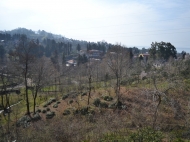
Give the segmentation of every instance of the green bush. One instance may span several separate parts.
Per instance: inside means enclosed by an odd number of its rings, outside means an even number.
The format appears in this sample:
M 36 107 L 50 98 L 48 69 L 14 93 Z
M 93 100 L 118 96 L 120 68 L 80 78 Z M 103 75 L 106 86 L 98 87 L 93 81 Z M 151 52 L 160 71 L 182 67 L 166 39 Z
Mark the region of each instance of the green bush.
M 41 109 L 37 109 L 36 112 L 36 113 L 40 113 L 41 111 Z
M 163 77 L 167 78 L 168 77 L 168 73 L 166 72 L 162 72 Z
M 113 103 L 109 105 L 108 108 L 115 108 L 115 106 L 116 108 L 115 103 Z
M 88 121 L 92 123 L 94 123 L 95 122 L 94 115 L 90 113 L 86 116 L 87 120 Z
M 56 102 L 56 99 L 54 98 L 50 98 L 51 103 L 52 102 Z
M 174 129 L 169 133 L 170 141 L 175 142 L 186 142 L 182 139 L 190 139 L 190 129 L 184 127 L 176 126 L 176 128 Z
M 42 109 L 42 113 L 46 113 L 46 112 L 45 108 L 43 111 Z
M 112 101 L 113 99 L 113 97 L 109 96 L 104 96 L 104 100 L 107 101 Z
M 121 85 L 127 85 L 128 81 L 126 80 L 122 80 L 121 83 Z
M 80 113 L 83 115 L 89 114 L 88 113 L 88 107 L 84 107 L 80 109 Z
M 29 126 L 31 124 L 28 122 L 31 122 L 31 118 L 28 116 L 26 115 L 22 117 L 17 121 L 16 126 L 18 127 L 23 126 L 25 128 Z
M 162 133 L 160 131 L 156 131 L 150 128 L 143 128 L 141 129 L 140 129 L 136 132 L 134 132 L 128 135 L 129 136 L 125 135 L 124 135 L 120 133 L 116 133 L 106 134 L 102 140 L 101 138 L 101 142 L 108 142 L 106 141 L 113 142 L 162 142 L 163 137 L 164 138 Z
M 124 105 L 120 100 L 118 103 L 116 102 L 113 103 L 108 106 L 108 107 L 114 109 L 112 108 L 125 109 L 126 105 Z
M 48 107 L 46 106 L 50 105 L 54 102 L 56 102 L 56 99 L 54 98 L 50 98 L 44 105 L 43 107 Z
M 72 104 L 73 102 L 73 100 L 69 100 L 69 102 L 67 103 Z
M 57 102 L 56 104 L 53 105 L 53 108 L 57 108 L 58 106 Z
M 142 142 L 140 141 L 145 142 L 161 142 L 163 138 L 163 136 L 162 132 L 153 130 L 152 128 L 144 128 L 140 129 L 136 132 L 133 133 L 129 135 L 128 139 L 129 141 Z
M 78 95 L 79 94 L 75 92 L 71 92 L 69 96 L 72 98 L 76 98 Z
M 46 113 L 46 119 L 50 119 L 54 117 L 55 116 L 55 112 L 52 112 L 50 111 Z
M 50 98 L 46 104 L 49 105 L 50 105 L 54 102 L 56 102 L 56 99 L 54 98 Z
M 96 112 L 92 109 L 91 110 L 90 108 L 88 113 L 94 115 L 95 113 Z
M 96 107 L 100 107 L 99 106 L 101 102 L 99 98 L 96 98 L 93 103 Z
M 64 99 L 68 98 L 69 94 L 66 94 L 62 96 L 62 100 L 66 100 Z
M 80 110 L 76 109 L 74 109 L 73 112 L 74 115 L 76 115 L 80 113 Z
M 147 77 L 145 76 L 141 78 L 143 79 L 141 80 L 147 80 Z
M 51 105 L 52 101 L 50 100 L 45 104 L 47 105 Z
M 118 133 L 112 133 L 110 134 L 111 133 L 104 135 L 104 137 L 99 141 L 102 142 L 141 142 L 139 141 L 128 141 L 126 137 L 124 136 L 122 136 Z
M 66 109 L 65 111 L 64 109 L 63 115 L 69 115 L 70 114 L 70 110 Z
M 175 142 L 186 142 L 180 138 L 178 138 L 173 141 Z
M 55 103 L 59 104 L 62 102 L 58 101 Z
M 100 107 L 104 108 L 108 108 L 108 104 L 104 102 L 101 102 L 100 105 Z
M 36 121 L 41 119 L 41 115 L 40 117 L 39 113 L 35 113 L 37 114 L 34 114 L 32 120 Z
M 50 111 L 50 108 L 46 108 L 46 111 Z
M 83 92 L 81 96 L 86 96 L 87 94 L 87 92 Z

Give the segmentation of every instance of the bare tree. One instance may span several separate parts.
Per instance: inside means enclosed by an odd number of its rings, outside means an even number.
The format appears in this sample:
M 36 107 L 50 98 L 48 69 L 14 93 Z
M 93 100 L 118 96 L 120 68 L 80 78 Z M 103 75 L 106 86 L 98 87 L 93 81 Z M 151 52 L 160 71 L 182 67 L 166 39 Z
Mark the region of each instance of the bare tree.
M 167 69 L 168 72 L 168 64 L 163 67 L 158 69 L 157 70 L 154 66 L 153 68 L 155 68 L 149 72 L 151 80 L 152 80 L 152 84 L 154 87 L 154 89 L 149 90 L 150 96 L 151 94 L 153 99 L 152 101 L 157 104 L 155 104 L 155 107 L 153 115 L 153 121 L 152 125 L 153 129 L 155 129 L 158 118 L 158 112 L 159 108 L 162 103 L 163 100 L 167 101 L 168 104 L 172 104 L 176 102 L 175 99 L 172 99 L 176 96 L 170 96 L 170 95 L 169 91 L 173 91 L 178 92 L 178 90 L 184 90 L 183 87 L 183 82 L 181 78 L 178 75 L 174 76 L 168 76 L 170 73 L 171 75 L 173 71 L 170 71 L 170 72 L 167 76 L 167 78 L 165 74 Z M 167 83 L 167 85 L 162 86 L 159 81 L 162 77 L 162 80 L 164 76 L 165 78 L 165 83 Z M 177 113 L 180 115 L 184 115 L 179 111 Z M 178 103 L 177 105 L 179 106 Z M 183 117 L 185 116 L 181 116 Z
M 10 99 L 12 94 L 14 93 L 18 94 L 21 92 L 17 89 L 15 89 L 15 85 L 16 86 L 18 82 L 15 82 L 18 80 L 16 80 L 14 75 L 12 74 L 11 69 L 9 66 L 9 64 L 5 65 L 7 66 L 2 66 L 0 72 L 0 81 L 2 85 L 0 87 L 1 104 L 1 106 L 3 109 L 2 111 L 5 119 L 7 122 L 7 132 L 10 133 L 11 129 L 10 131 L 10 126 L 11 118 L 10 120 L 11 104 Z M 8 134 L 7 137 L 8 140 L 10 138 Z M 7 115 L 7 119 L 6 117 Z
M 14 54 L 12 54 L 14 57 L 13 63 L 18 71 L 20 71 L 20 73 L 24 79 L 25 90 L 26 104 L 27 110 L 27 114 L 30 115 L 30 109 L 28 93 L 29 86 L 28 85 L 29 82 L 28 81 L 30 76 L 29 72 L 31 68 L 31 66 L 30 66 L 35 60 L 37 55 L 36 50 L 37 47 L 35 42 L 33 40 L 29 41 L 27 39 L 26 35 L 22 35 L 20 40 L 18 44 L 15 48 Z
M 111 50 L 107 52 L 106 59 L 107 57 L 107 64 L 109 67 L 111 71 L 115 77 L 116 78 L 115 93 L 117 97 L 116 107 L 117 105 L 118 107 L 118 103 L 120 102 L 120 95 L 121 97 L 120 90 L 121 86 L 120 85 L 123 78 L 126 74 L 126 71 L 129 59 L 128 55 L 129 55 L 126 48 L 125 48 L 120 45 L 115 45 Z
M 89 109 L 90 97 L 91 97 L 92 83 L 92 66 L 89 62 L 87 72 L 88 77 L 87 75 L 88 79 L 88 87 L 89 91 L 88 95 L 88 99 L 87 104 Z
M 37 95 L 38 97 L 38 92 L 46 85 L 48 85 L 52 79 L 53 73 L 54 75 L 54 70 L 55 70 L 53 65 L 48 58 L 44 57 L 43 57 L 39 59 L 38 59 L 32 64 L 31 75 L 31 87 L 33 99 L 33 112 L 35 113 L 36 101 Z

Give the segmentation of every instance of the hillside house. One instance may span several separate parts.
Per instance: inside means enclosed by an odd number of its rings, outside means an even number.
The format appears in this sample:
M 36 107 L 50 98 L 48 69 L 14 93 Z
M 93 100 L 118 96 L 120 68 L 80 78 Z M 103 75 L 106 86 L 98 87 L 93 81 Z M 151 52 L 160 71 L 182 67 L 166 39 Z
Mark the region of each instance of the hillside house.
M 85 54 L 86 56 L 86 50 L 80 50 L 79 53 L 80 55 L 84 55 Z
M 143 61 L 146 62 L 147 62 L 148 58 L 150 55 L 151 54 L 145 53 L 141 54 L 140 53 L 138 57 L 142 56 L 143 57 Z
M 159 62 L 155 63 L 154 62 L 153 66 L 158 69 L 162 67 L 164 65 L 161 63 L 157 63 Z
M 103 55 L 103 52 L 99 50 L 89 50 L 87 53 L 87 57 L 90 58 L 92 58 L 101 59 Z
M 74 60 L 69 60 L 66 62 L 66 66 L 76 66 L 77 64 L 78 63 Z
M 4 40 L 0 40 L 0 45 L 4 45 L 5 41 L 4 43 Z

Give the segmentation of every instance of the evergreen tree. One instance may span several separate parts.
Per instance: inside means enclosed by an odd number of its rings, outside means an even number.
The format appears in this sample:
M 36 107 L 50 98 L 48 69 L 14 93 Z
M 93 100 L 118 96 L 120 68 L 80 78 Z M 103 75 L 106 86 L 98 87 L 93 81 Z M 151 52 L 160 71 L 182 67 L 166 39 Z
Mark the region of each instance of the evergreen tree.
M 133 49 L 132 49 L 134 54 L 139 54 L 139 49 L 137 47 L 133 47 Z
M 62 60 L 62 64 L 66 64 L 66 60 L 65 55 L 63 52 Z
M 88 50 L 92 50 L 92 46 L 91 45 L 89 41 L 89 43 Z
M 167 60 L 168 60 L 170 56 L 174 58 L 177 58 L 176 54 L 177 54 L 176 48 L 170 43 L 162 42 L 158 43 L 156 42 L 151 44 L 151 48 L 149 50 L 150 55 L 155 59 L 156 55 L 157 56 L 162 59 Z
M 88 60 L 88 59 L 86 55 L 85 54 L 81 56 L 79 53 L 77 60 L 77 63 L 78 65 L 83 64 L 89 61 Z
M 84 63 L 88 62 L 88 59 L 86 55 L 84 53 L 83 55 L 82 62 Z
M 72 50 L 72 44 L 69 43 L 69 56 L 71 54 Z
M 182 51 L 181 56 L 182 54 L 182 59 L 185 59 L 186 52 L 184 51 Z
M 77 50 L 78 52 L 82 49 L 81 48 L 80 44 L 77 44 Z
M 58 64 L 58 54 L 57 50 L 55 50 L 51 58 L 51 60 L 54 65 Z
M 151 48 L 149 50 L 150 57 L 152 57 L 155 61 L 156 57 L 157 50 L 156 45 L 158 43 L 155 42 L 154 44 L 152 41 Z
M 89 46 L 87 42 L 87 51 L 89 51 Z
M 37 45 L 39 45 L 39 40 L 37 38 L 36 41 Z
M 133 56 L 132 48 L 129 48 L 129 54 L 130 60 L 132 60 L 134 55 Z
M 5 48 L 1 45 L 0 46 L 0 59 L 2 62 L 5 56 L 6 52 Z
M 79 53 L 77 60 L 77 65 L 79 66 L 82 62 L 82 57 Z
M 50 45 L 49 47 L 48 43 L 45 49 L 45 55 L 46 57 L 50 57 L 51 55 Z

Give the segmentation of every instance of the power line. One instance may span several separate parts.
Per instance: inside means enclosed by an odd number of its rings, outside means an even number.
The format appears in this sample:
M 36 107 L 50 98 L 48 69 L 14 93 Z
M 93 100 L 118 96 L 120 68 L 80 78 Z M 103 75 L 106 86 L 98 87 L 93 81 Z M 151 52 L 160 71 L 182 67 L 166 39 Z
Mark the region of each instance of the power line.
M 184 33 L 188 32 L 189 34 L 190 31 L 185 31 L 183 32 L 177 32 L 165 33 L 153 34 L 149 34 L 137 35 L 133 35 L 119 36 L 105 37 L 103 38 L 109 38 L 122 37 L 129 37 L 140 36 L 144 36 L 157 35 L 169 34 L 173 34 L 176 33 L 174 34 L 179 33 Z M 94 38 L 86 38 L 89 39 L 96 39 Z M 130 34 L 130 33 L 129 32 L 129 34 Z
M 121 33 L 113 33 L 105 34 L 91 35 L 82 35 L 85 36 L 94 36 L 107 35 L 114 35 L 123 34 L 127 34 L 140 33 L 153 32 L 166 31 L 177 30 L 190 30 L 190 28 L 181 28 L 177 29 L 172 29 L 158 30 L 147 31 L 135 32 Z M 187 31 L 185 31 L 185 32 L 186 32 Z M 80 36 L 79 35 L 79 37 L 80 37 Z
M 132 13 L 128 14 L 129 13 L 125 14 L 116 15 L 112 16 L 114 15 L 110 16 L 105 16 L 97 18 L 89 18 L 83 17 L 76 19 L 71 19 L 71 21 L 81 21 L 79 20 L 84 21 L 90 20 L 94 19 L 92 20 L 99 19 L 106 19 L 116 17 L 124 17 L 128 16 L 139 15 L 139 12 L 134 13 L 132 10 Z M 175 8 L 175 11 L 176 13 L 181 11 L 188 10 L 190 9 L 190 5 L 188 4 L 181 4 L 181 6 L 167 7 L 167 8 L 165 7 L 166 10 L 170 10 Z M 147 3 L 146 1 L 145 3 L 143 2 L 139 4 L 149 6 L 153 4 L 154 4 L 155 7 L 155 2 L 150 3 L 150 2 Z M 148 11 L 147 9 L 146 13 Z M 131 12 L 130 10 L 129 12 Z M 144 16 L 146 16 L 145 14 Z
M 128 16 L 132 16 L 139 15 L 139 12 L 135 13 L 125 14 L 116 15 L 108 16 L 105 16 L 97 18 L 89 18 L 83 17 L 74 19 L 70 19 L 70 21 L 74 22 L 72 21 L 86 21 L 91 20 L 104 19 L 108 19 L 112 18 L 112 20 L 115 16 L 116 18 L 121 17 L 125 17 L 126 18 Z M 184 12 L 184 7 L 181 7 L 181 10 L 179 8 L 174 10 L 176 11 L 174 12 L 179 12 L 179 11 L 183 10 Z M 190 9 L 190 7 L 185 7 L 189 9 Z M 146 16 L 145 14 L 144 16 Z
M 187 17 L 174 18 L 162 20 L 150 21 L 145 22 L 131 23 L 127 23 L 115 25 L 107 25 L 103 26 L 91 27 L 83 28 L 69 29 L 67 30 L 76 30 L 87 29 L 100 28 L 104 28 L 116 26 L 130 25 L 137 24 L 148 23 L 155 22 L 166 21 L 180 19 L 185 19 L 183 18 L 187 19 L 185 18 L 190 18 L 189 16 Z

